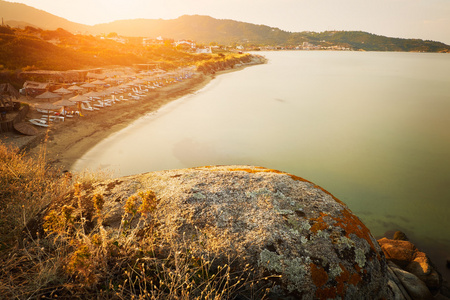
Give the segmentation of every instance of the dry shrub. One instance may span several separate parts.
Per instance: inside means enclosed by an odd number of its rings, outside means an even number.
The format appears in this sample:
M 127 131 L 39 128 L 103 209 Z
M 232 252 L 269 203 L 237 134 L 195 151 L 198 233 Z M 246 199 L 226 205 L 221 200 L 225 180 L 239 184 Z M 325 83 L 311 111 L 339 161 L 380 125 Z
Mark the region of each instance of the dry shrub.
M 6 299 L 46 299 L 50 298 L 77 299 L 232 299 L 239 295 L 241 299 L 263 299 L 266 293 L 253 277 L 254 271 L 248 266 L 235 269 L 231 257 L 227 264 L 217 264 L 212 257 L 196 257 L 187 245 L 159 234 L 157 221 L 152 218 L 152 213 L 158 206 L 158 199 L 152 191 L 138 193 L 127 200 L 120 228 L 112 233 L 103 226 L 104 212 L 104 200 L 101 195 L 85 196 L 97 181 L 104 179 L 104 174 L 87 173 L 70 177 L 48 166 L 43 155 L 34 160 L 15 149 L 0 145 L 0 205 L 2 217 L 0 225 L 0 235 L 3 249 L 0 253 L 0 295 Z
M 36 159 L 26 157 L 24 153 L 20 152 L 18 148 L 7 146 L 0 142 L 0 213 L 2 217 L 0 220 L 0 233 L 1 249 L 7 248 L 15 242 L 20 235 L 22 230 L 27 222 L 32 219 L 35 215 L 55 198 L 59 197 L 66 192 L 69 186 L 68 179 L 57 169 L 51 167 L 46 163 L 43 153 Z

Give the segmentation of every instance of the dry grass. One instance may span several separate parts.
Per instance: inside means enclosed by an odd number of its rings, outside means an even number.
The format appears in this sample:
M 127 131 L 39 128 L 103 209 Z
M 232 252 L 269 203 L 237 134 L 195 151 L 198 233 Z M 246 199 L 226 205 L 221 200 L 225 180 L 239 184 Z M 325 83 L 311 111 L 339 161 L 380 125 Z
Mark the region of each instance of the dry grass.
M 1 211 L 0 236 L 1 245 L 0 260 L 0 294 L 7 299 L 52 299 L 57 297 L 65 299 L 234 299 L 238 294 L 240 299 L 263 299 L 267 293 L 253 276 L 254 272 L 249 266 L 235 269 L 232 258 L 225 264 L 217 264 L 212 257 L 195 257 L 189 247 L 159 235 L 157 223 L 151 218 L 151 214 L 158 206 L 158 201 L 152 191 L 130 197 L 127 201 L 119 230 L 110 233 L 102 226 L 104 198 L 99 195 L 89 198 L 82 192 L 90 189 L 93 183 L 103 177 L 90 174 L 72 178 L 47 165 L 44 154 L 37 159 L 28 158 L 17 150 L 0 144 L 0 207 Z

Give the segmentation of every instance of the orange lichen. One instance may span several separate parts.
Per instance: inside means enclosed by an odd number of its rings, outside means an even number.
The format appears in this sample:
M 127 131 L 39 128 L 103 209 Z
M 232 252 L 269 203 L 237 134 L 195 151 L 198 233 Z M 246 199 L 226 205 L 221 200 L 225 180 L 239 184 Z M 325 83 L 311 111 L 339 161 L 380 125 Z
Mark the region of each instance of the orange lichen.
M 350 272 L 340 263 L 339 265 L 342 270 L 341 274 L 335 278 L 337 285 L 336 283 L 337 291 L 338 295 L 344 295 L 345 290 L 345 284 L 348 280 L 350 277 Z
M 322 212 L 320 212 L 320 216 L 316 218 L 312 218 L 309 220 L 314 222 L 315 223 L 311 226 L 310 231 L 316 233 L 320 230 L 324 230 L 328 228 L 329 226 L 324 220 L 323 218 L 329 215 Z
M 362 280 L 362 278 L 359 272 L 352 273 L 344 267 L 344 265 L 340 263 L 340 267 L 342 270 L 341 274 L 335 278 L 336 282 L 337 282 L 336 286 L 338 295 L 342 295 L 341 296 L 345 295 L 346 289 L 346 284 L 351 284 L 355 286 L 357 286 Z
M 345 204 L 329 192 L 323 188 L 317 185 L 312 182 L 301 177 L 284 172 L 277 170 L 264 168 L 262 167 L 256 167 L 255 169 L 247 168 L 229 168 L 228 171 L 244 171 L 250 173 L 260 173 L 258 172 L 272 173 L 281 174 L 290 176 L 293 180 L 305 182 L 312 184 L 314 188 L 320 189 L 322 191 L 330 196 L 337 202 L 343 205 L 345 205 Z
M 315 298 L 318 299 L 334 299 L 337 297 L 336 288 L 334 287 L 330 287 L 322 289 L 317 289 L 315 294 Z
M 311 273 L 311 277 L 315 285 L 319 288 L 324 285 L 325 285 L 328 280 L 328 275 L 326 271 L 320 266 L 318 266 L 313 263 L 310 264 Z
M 351 276 L 350 281 L 349 279 L 348 283 L 356 286 L 360 281 L 361 283 L 362 278 L 360 274 L 356 273 L 353 273 Z
M 241 171 L 251 173 L 272 173 L 288 175 L 293 179 L 299 181 L 306 182 L 312 184 L 314 188 L 320 189 L 320 190 L 329 195 L 337 202 L 345 206 L 342 212 L 342 218 L 336 218 L 329 216 L 337 222 L 334 226 L 338 226 L 345 230 L 347 238 L 350 234 L 354 234 L 360 238 L 365 240 L 369 243 L 371 247 L 377 254 L 378 259 L 380 259 L 378 252 L 370 237 L 370 233 L 366 226 L 354 215 L 347 209 L 344 203 L 335 197 L 330 193 L 321 187 L 305 179 L 288 173 L 262 167 L 234 168 L 229 167 L 226 171 Z M 328 225 L 323 220 L 323 216 L 322 212 L 320 217 L 315 219 L 310 220 L 315 221 L 314 225 L 311 227 L 311 231 L 316 232 L 328 228 Z M 213 168 L 213 166 L 207 166 L 203 168 Z
M 350 238 L 350 234 L 354 234 L 358 237 L 367 241 L 373 250 L 377 253 L 377 250 L 375 246 L 372 241 L 369 229 L 353 214 L 346 208 L 341 211 L 342 214 L 342 218 L 333 218 L 337 223 L 333 225 L 340 227 L 344 229 L 346 233 L 346 237 Z M 379 254 L 376 255 L 379 256 Z

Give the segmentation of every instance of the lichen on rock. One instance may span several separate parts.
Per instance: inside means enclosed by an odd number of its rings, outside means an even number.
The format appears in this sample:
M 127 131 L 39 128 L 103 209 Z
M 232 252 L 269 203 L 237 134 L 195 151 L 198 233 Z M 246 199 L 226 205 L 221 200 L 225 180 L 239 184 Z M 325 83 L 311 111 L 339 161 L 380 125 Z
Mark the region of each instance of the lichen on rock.
M 218 265 L 231 260 L 236 271 L 246 264 L 251 264 L 255 278 L 260 278 L 259 284 L 271 286 L 269 297 L 276 299 L 325 299 L 330 298 L 353 299 L 389 299 L 391 295 L 386 275 L 386 263 L 380 247 L 367 228 L 349 209 L 345 204 L 320 187 L 300 177 L 275 170 L 250 166 L 213 166 L 187 169 L 154 172 L 124 177 L 106 191 L 107 181 L 93 187 L 91 194 L 102 194 L 105 200 L 104 211 L 108 218 L 105 227 L 111 235 L 118 230 L 119 222 L 114 222 L 122 212 L 127 196 L 147 190 L 153 191 L 158 199 L 158 206 L 150 217 L 157 222 L 158 236 L 179 245 L 180 249 L 188 249 L 193 255 L 211 257 Z

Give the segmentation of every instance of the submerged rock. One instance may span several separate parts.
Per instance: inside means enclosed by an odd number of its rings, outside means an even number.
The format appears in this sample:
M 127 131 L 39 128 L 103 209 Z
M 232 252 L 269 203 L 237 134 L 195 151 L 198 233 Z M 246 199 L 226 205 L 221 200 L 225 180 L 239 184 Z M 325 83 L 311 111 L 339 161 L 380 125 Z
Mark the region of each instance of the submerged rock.
M 394 234 L 393 239 L 396 240 L 402 240 L 407 241 L 409 240 L 404 232 L 400 231 L 396 231 Z
M 158 236 L 194 255 L 209 257 L 218 265 L 231 262 L 234 270 L 242 270 L 246 264 L 250 265 L 255 277 L 264 278 L 259 284 L 271 283 L 270 299 L 326 299 L 331 298 L 354 299 L 389 299 L 393 297 L 392 289 L 388 287 L 387 265 L 381 248 L 364 224 L 351 212 L 347 206 L 322 188 L 302 178 L 275 170 L 246 166 L 218 166 L 154 172 L 124 177 L 95 184 L 87 191 L 83 191 L 83 198 L 101 194 L 105 200 L 102 211 L 105 216 L 103 224 L 110 235 L 117 235 L 127 199 L 141 192 L 153 191 L 158 199 L 157 208 L 147 217 L 157 223 Z

